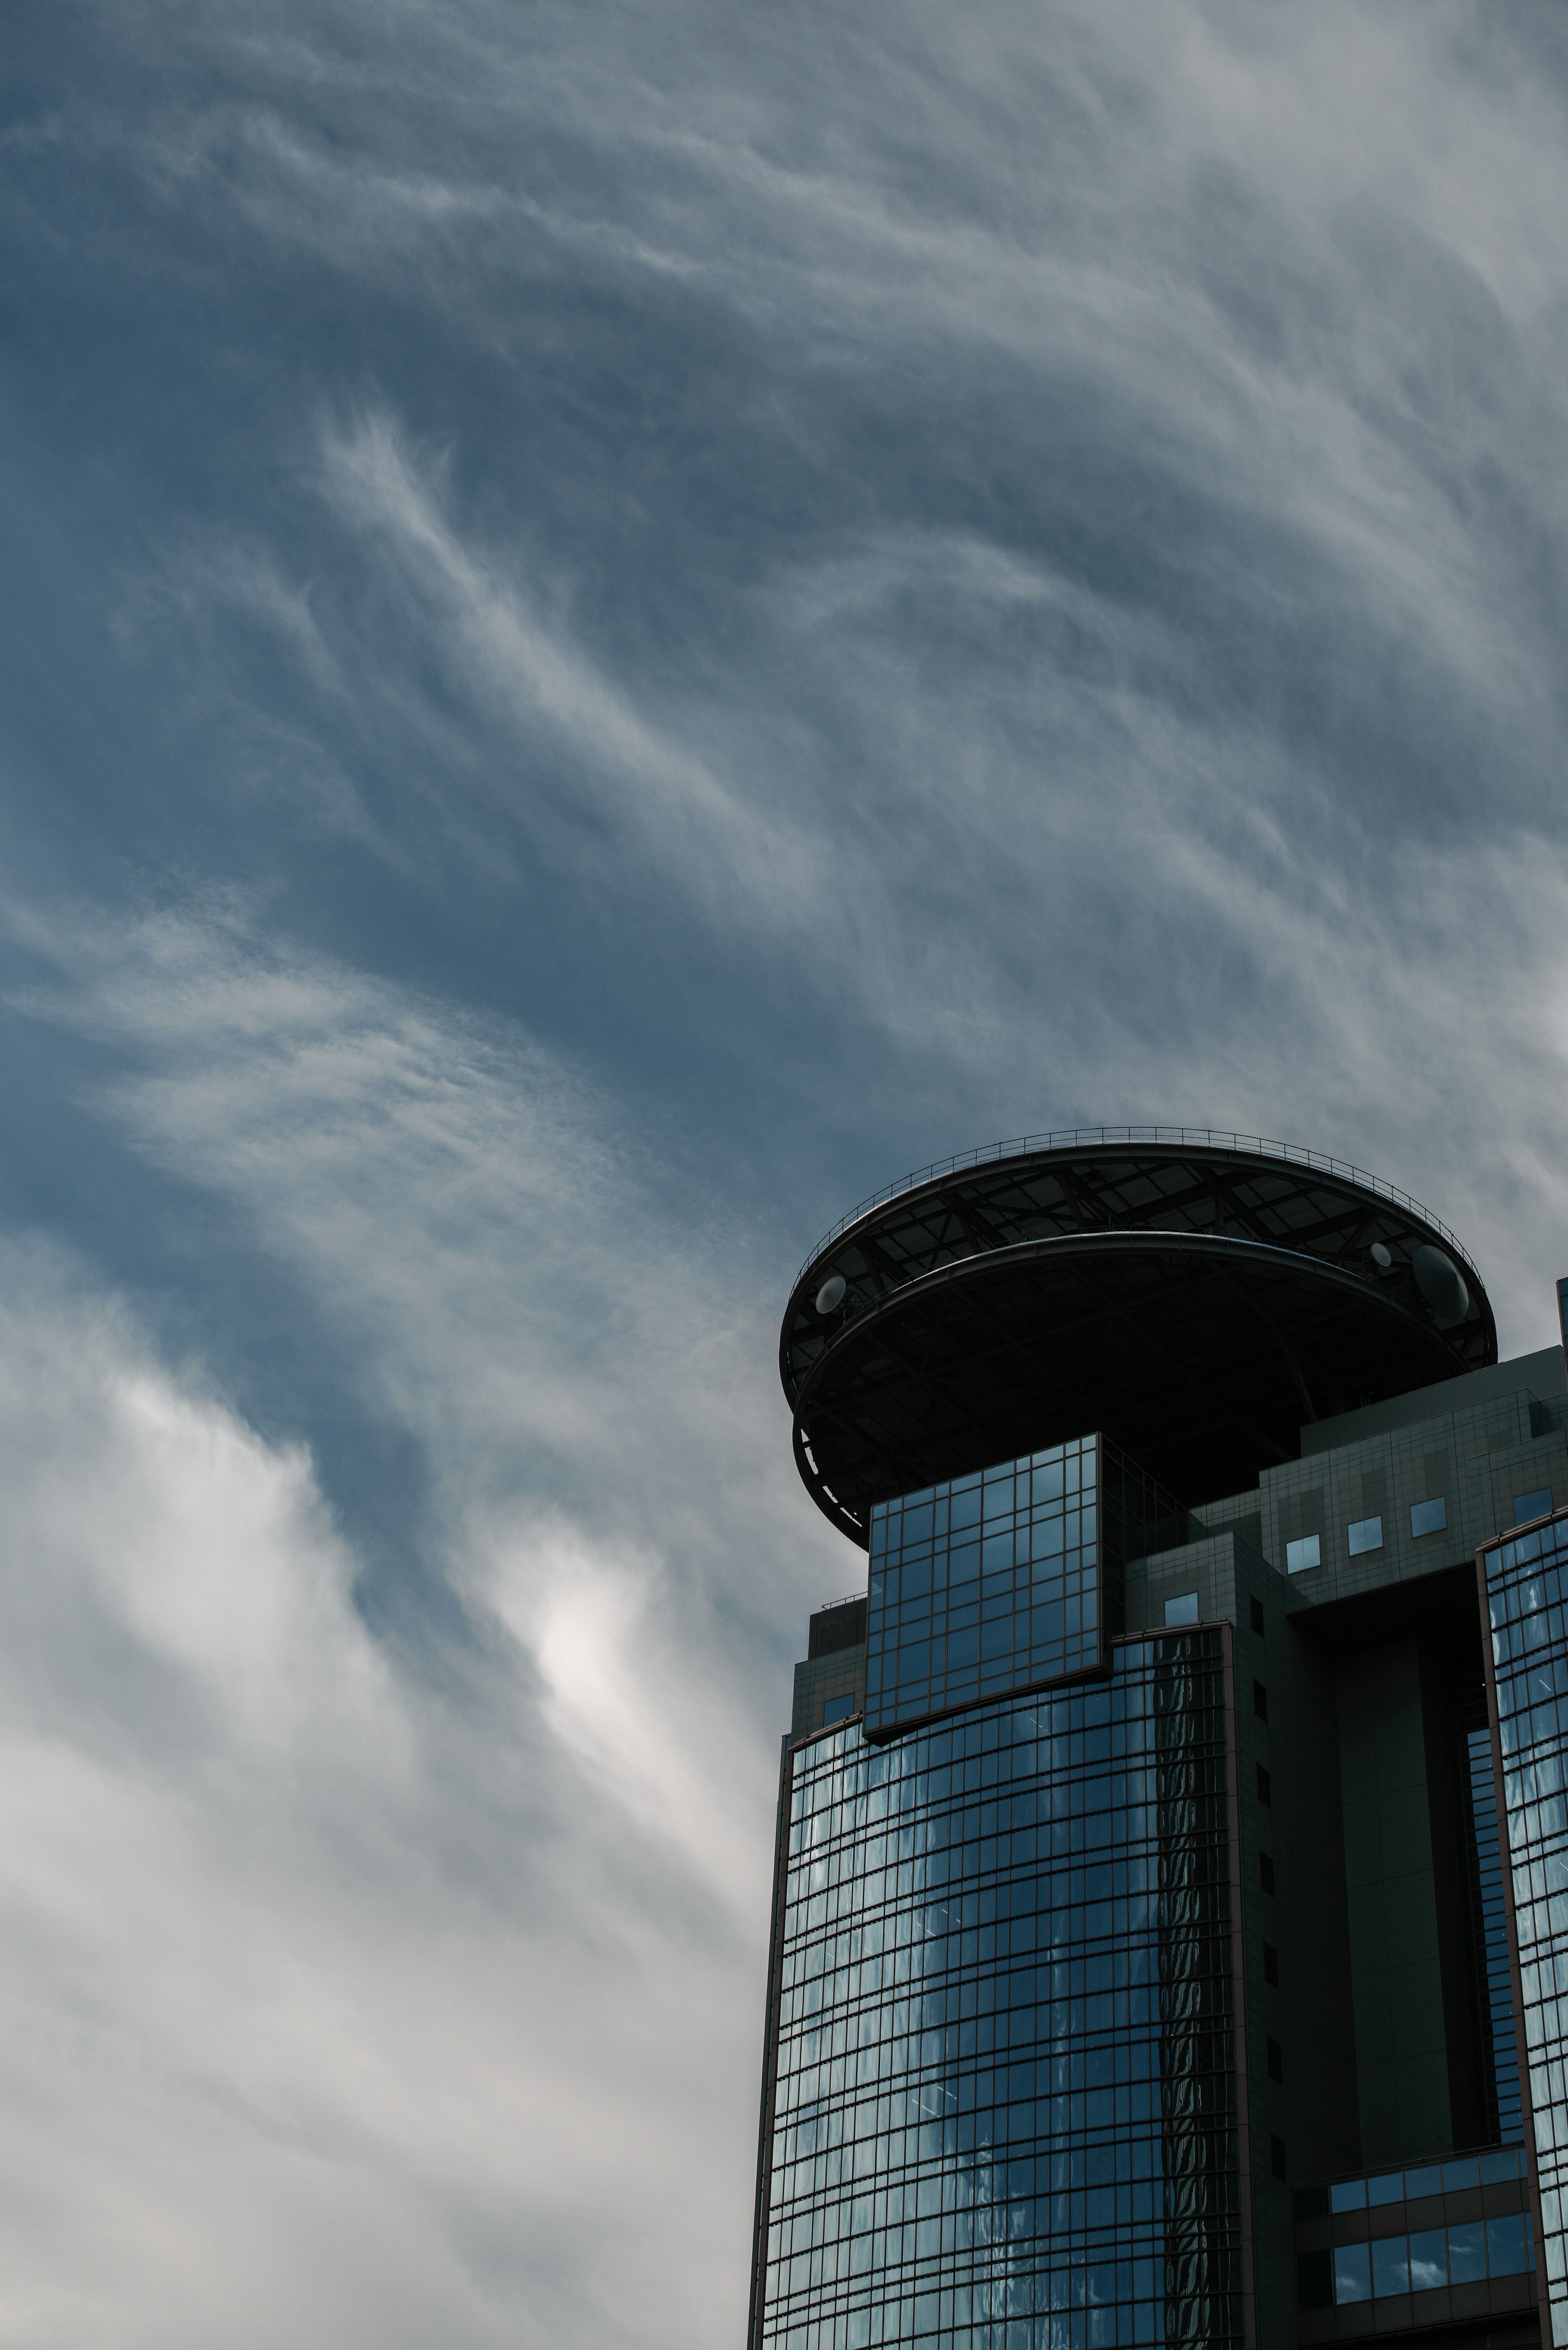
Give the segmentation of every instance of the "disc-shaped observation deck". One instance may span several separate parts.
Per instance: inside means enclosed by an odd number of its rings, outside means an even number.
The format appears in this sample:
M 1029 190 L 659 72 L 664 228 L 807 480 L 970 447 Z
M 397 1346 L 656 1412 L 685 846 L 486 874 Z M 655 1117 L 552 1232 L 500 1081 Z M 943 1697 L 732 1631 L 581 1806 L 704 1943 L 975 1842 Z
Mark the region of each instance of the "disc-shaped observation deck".
M 873 1503 L 1097 1430 L 1105 1431 L 1190 1505 L 1251 1487 L 1262 1468 L 1298 1457 L 1300 1424 L 1487 1366 L 1498 1357 L 1493 1315 L 1480 1278 L 1452 1233 L 1417 1202 L 1362 1170 L 1303 1149 L 1204 1129 L 1154 1128 L 1081 1130 L 1004 1145 L 928 1170 L 859 1209 L 818 1246 L 798 1275 L 783 1324 L 780 1374 L 794 1411 L 796 1463 L 816 1503 L 842 1530 L 864 1543 Z

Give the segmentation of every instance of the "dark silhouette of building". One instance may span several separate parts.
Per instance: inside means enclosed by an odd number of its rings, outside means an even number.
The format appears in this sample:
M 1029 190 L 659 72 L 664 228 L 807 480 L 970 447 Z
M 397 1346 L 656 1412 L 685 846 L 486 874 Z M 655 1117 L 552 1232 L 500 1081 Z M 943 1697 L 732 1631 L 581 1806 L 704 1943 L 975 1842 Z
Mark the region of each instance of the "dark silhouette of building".
M 1485 1286 L 1455 1237 L 1410 1199 L 1339 1161 L 1243 1137 L 1148 1128 L 1052 1137 L 945 1165 L 866 1205 L 813 1252 L 790 1296 L 780 1347 L 800 1472 L 821 1509 L 867 1554 L 865 1587 L 814 1615 L 783 1756 L 750 2331 L 751 2350 L 1096 2350 L 1099 2345 L 1293 2345 L 1382 2336 L 1471 2350 L 1568 2341 L 1560 2164 L 1568 2161 L 1568 1380 L 1558 1347 L 1501 1365 Z

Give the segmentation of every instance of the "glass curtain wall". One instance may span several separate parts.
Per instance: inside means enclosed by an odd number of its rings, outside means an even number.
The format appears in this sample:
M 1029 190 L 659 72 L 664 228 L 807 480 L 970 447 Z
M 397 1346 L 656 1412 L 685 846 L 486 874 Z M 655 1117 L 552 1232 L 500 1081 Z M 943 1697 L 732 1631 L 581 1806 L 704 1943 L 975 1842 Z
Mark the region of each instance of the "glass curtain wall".
M 1542 2223 L 1542 2251 L 1552 2345 L 1568 2345 L 1568 2247 L 1563 2237 L 1568 2188 L 1568 1634 L 1563 1611 L 1568 1591 L 1568 1516 L 1559 1516 L 1542 1528 L 1482 1550 L 1500 1738 L 1507 1858 L 1511 1885 L 1522 2007 L 1522 2023 Z
M 1095 2350 L 1119 2345 L 1242 2342 L 1242 2258 L 1226 1772 L 1227 1669 L 1222 1633 L 1203 1629 L 1115 1645 L 1106 1679 L 979 1707 L 876 1748 L 854 1724 L 822 1734 L 792 1756 L 759 2338 L 767 2350 L 842 2350 L 917 2343 L 925 2350 Z

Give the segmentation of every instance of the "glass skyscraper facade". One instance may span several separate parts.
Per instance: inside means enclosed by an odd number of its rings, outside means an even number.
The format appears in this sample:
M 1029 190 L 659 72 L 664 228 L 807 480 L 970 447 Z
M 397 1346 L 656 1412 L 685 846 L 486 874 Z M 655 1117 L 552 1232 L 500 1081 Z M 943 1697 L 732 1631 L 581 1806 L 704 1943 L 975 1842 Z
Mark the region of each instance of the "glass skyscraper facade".
M 1241 2178 L 1233 2026 L 1238 1950 L 1228 1871 L 1227 1661 L 1221 1631 L 1204 1629 L 1114 1646 L 1106 1679 L 1035 1698 L 984 1703 L 877 1749 L 854 1727 L 830 1731 L 798 1753 L 789 1781 L 762 2342 L 771 2350 L 842 2350 L 919 2343 L 933 2350 L 1094 2350 L 1121 2344 L 1242 2343 Z
M 1490 1624 L 1516 1953 L 1552 2343 L 1568 2345 L 1568 1515 L 1486 1548 L 1481 1554 Z
M 1390 2338 L 1413 2350 L 1568 2350 L 1568 2058 L 1558 2018 L 1568 1991 L 1568 1371 L 1559 1347 L 1502 1362 L 1480 1274 L 1436 1218 L 1356 1169 L 1245 1138 L 1148 1128 L 1045 1138 L 933 1169 L 847 1219 L 803 1266 L 785 1312 L 779 1357 L 802 1482 L 860 1556 L 845 1596 L 814 1615 L 783 1753 L 748 2350 L 1091 2350 L 1122 2344 L 1282 2350 Z

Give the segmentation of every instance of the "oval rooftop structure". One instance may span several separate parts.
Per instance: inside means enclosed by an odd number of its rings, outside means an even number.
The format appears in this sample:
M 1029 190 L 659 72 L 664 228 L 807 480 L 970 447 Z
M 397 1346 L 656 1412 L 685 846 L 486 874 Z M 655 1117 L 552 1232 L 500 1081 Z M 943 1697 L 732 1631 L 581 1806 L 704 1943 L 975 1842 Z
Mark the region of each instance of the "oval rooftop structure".
M 1300 1424 L 1481 1368 L 1498 1358 L 1494 1318 L 1480 1279 L 1453 1235 L 1417 1202 L 1356 1168 L 1287 1145 L 1199 1128 L 1098 1128 L 1009 1144 L 927 1170 L 858 1211 L 819 1245 L 798 1275 L 783 1324 L 780 1374 L 794 1411 L 796 1464 L 817 1505 L 845 1532 L 864 1544 L 874 1503 L 1099 1430 L 1189 1505 L 1251 1488 L 1262 1469 L 1298 1457 Z

